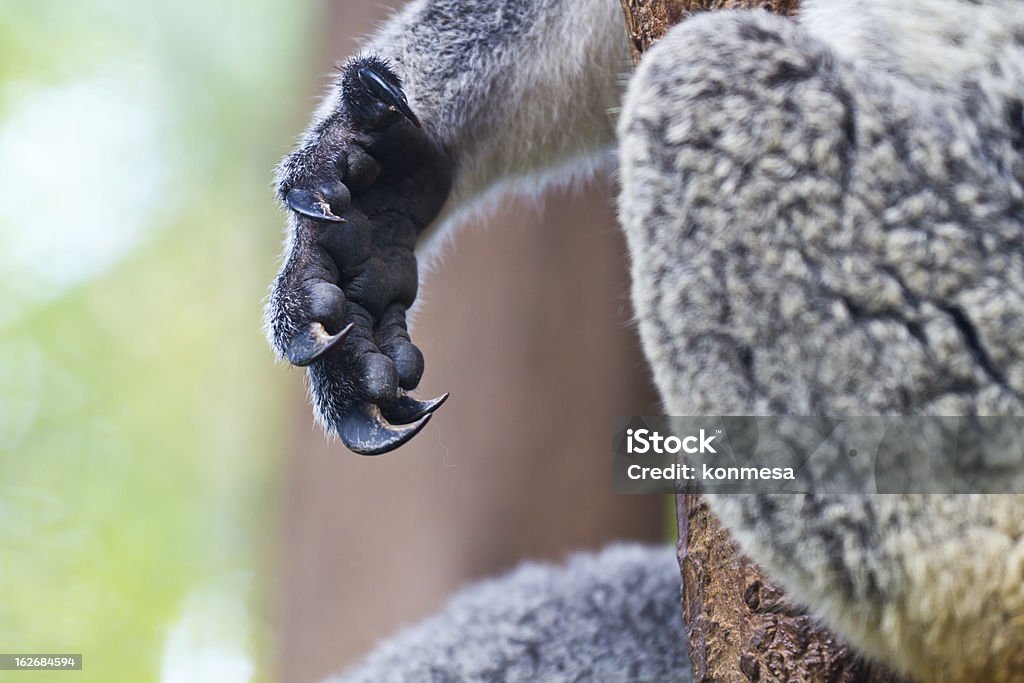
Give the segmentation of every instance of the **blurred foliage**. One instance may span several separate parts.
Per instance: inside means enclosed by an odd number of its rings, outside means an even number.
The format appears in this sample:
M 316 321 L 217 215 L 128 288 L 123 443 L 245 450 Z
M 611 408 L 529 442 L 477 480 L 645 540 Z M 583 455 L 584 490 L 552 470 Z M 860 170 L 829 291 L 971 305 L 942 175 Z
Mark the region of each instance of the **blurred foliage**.
M 8 199 L 0 216 L 0 346 L 0 652 L 83 652 L 85 671 L 25 674 L 34 681 L 269 680 L 273 669 L 269 586 L 274 557 L 276 487 L 286 436 L 285 373 L 275 366 L 261 332 L 261 306 L 280 246 L 281 221 L 270 192 L 271 168 L 288 147 L 311 105 L 301 74 L 308 73 L 315 6 L 291 0 L 182 0 L 158 3 L 127 0 L 0 0 L 0 141 L 0 179 Z

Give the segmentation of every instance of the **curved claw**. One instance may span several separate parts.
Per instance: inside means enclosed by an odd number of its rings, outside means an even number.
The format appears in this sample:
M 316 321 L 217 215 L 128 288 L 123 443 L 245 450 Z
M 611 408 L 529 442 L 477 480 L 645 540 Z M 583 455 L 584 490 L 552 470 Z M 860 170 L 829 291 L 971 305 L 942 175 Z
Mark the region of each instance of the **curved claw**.
M 427 401 L 420 401 L 404 393 L 396 402 L 381 407 L 382 414 L 387 421 L 393 424 L 407 424 L 433 413 L 448 399 L 449 394 L 447 392 L 438 397 Z
M 371 68 L 363 67 L 358 70 L 357 74 L 360 81 L 366 89 L 379 99 L 389 105 L 391 109 L 400 113 L 408 119 L 418 128 L 422 127 L 420 122 L 409 106 L 406 98 L 402 91 L 386 81 Z
M 310 324 L 291 341 L 286 352 L 286 357 L 291 364 L 300 367 L 309 365 L 321 357 L 342 340 L 351 332 L 355 325 L 351 323 L 335 335 L 329 334 L 321 323 L 314 322 Z
M 327 200 L 321 195 L 305 189 L 293 188 L 286 193 L 285 202 L 290 209 L 304 216 L 320 221 L 343 223 L 347 221 L 333 213 Z
M 337 432 L 345 446 L 355 453 L 369 456 L 383 454 L 395 449 L 412 439 L 427 423 L 431 416 L 428 412 L 418 420 L 409 425 L 395 426 L 386 421 L 377 405 L 362 402 L 343 415 L 336 426 Z

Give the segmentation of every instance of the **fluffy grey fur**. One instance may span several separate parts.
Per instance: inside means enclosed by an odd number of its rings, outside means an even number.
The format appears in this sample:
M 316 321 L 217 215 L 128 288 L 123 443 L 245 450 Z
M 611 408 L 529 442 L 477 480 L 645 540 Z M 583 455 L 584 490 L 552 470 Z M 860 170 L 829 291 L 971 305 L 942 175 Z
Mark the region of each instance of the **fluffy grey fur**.
M 679 610 L 680 590 L 678 566 L 671 547 L 612 546 L 598 554 L 574 555 L 563 567 L 527 564 L 501 578 L 483 581 L 455 595 L 438 615 L 407 629 L 377 648 L 363 663 L 330 681 L 337 683 L 432 683 L 605 681 L 612 682 L 679 682 L 691 680 Z
M 618 125 L 622 186 L 619 214 L 631 246 L 634 303 L 647 356 L 670 414 L 1021 414 L 1024 391 L 1024 6 L 1010 0 L 807 0 L 797 23 L 758 12 L 720 12 L 687 20 L 645 56 L 631 81 Z M 1024 501 L 1021 496 L 720 496 L 711 502 L 750 555 L 862 651 L 924 680 L 1020 680 L 1024 671 Z M 401 78 L 410 104 L 454 164 L 453 191 L 422 235 L 440 234 L 439 227 L 489 193 L 524 178 L 546 179 L 558 170 L 581 169 L 612 142 L 617 73 L 627 63 L 622 18 L 616 0 L 415 0 L 370 42 L 369 52 L 388 58 Z M 620 580 L 614 554 L 571 564 L 555 581 L 518 575 L 462 595 L 441 615 L 385 646 L 366 665 L 364 680 L 418 680 L 412 671 L 427 672 L 442 652 L 459 673 L 514 677 L 565 665 L 563 679 L 600 677 L 559 638 L 619 636 L 628 644 L 609 666 L 642 666 L 666 646 L 645 651 L 645 639 L 631 640 L 617 615 L 666 620 L 649 634 L 651 649 L 677 616 L 676 600 L 666 598 L 664 615 L 645 588 L 624 593 L 610 612 L 590 611 L 588 600 L 616 591 Z M 329 95 L 303 145 L 318 146 L 314 133 L 345 112 L 338 91 Z M 516 620 L 538 605 L 554 605 L 582 619 L 539 621 L 528 629 Z M 644 568 L 642 585 L 670 585 L 678 574 L 667 558 Z M 535 648 L 515 643 L 523 627 Z
M 1024 340 L 1024 167 L 1020 94 L 1024 85 L 1024 13 L 1018 4 L 925 0 L 881 6 L 852 1 L 811 3 L 803 11 L 804 26 L 759 12 L 728 12 L 687 21 L 651 50 L 631 83 L 619 125 L 622 172 L 621 217 L 632 250 L 633 295 L 643 342 L 670 414 L 859 414 L 1020 415 Z M 710 502 L 749 554 L 862 650 L 924 680 L 1019 680 L 1024 673 L 1024 501 L 1021 496 L 765 496 L 716 497 Z

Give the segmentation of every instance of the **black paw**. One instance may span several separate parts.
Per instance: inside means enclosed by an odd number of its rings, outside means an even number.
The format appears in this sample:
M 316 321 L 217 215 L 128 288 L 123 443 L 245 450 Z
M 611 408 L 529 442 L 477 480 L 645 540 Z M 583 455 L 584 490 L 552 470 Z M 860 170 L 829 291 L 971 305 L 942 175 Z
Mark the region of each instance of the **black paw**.
M 333 112 L 313 127 L 298 150 L 285 159 L 280 169 L 278 192 L 291 213 L 288 251 L 284 266 L 274 282 L 267 313 L 273 344 L 280 355 L 296 366 L 308 366 L 313 404 L 319 419 L 353 451 L 371 456 L 394 449 L 416 435 L 447 396 L 421 403 L 407 394 L 418 385 L 423 371 L 423 354 L 410 342 L 405 313 L 415 300 L 418 284 L 417 264 L 413 251 L 419 233 L 438 215 L 451 187 L 452 169 L 448 154 L 428 135 L 407 103 L 400 80 L 382 60 L 367 57 L 350 60 L 342 70 L 338 99 Z

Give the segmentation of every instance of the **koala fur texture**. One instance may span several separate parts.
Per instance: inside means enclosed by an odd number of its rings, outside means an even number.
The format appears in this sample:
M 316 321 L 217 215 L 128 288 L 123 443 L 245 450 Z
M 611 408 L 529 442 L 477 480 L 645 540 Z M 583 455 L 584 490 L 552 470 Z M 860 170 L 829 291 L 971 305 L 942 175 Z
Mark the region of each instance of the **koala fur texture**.
M 267 306 L 269 335 L 282 356 L 310 362 L 311 394 L 321 421 L 348 443 L 395 444 L 421 427 L 429 412 L 402 403 L 418 382 L 423 363 L 406 331 L 404 315 L 415 296 L 413 246 L 422 253 L 464 213 L 496 193 L 598 168 L 618 140 L 620 218 L 630 246 L 634 305 L 644 348 L 669 415 L 1021 415 L 1024 336 L 1024 5 L 1010 0 L 805 1 L 795 21 L 756 11 L 721 11 L 688 19 L 648 51 L 621 93 L 630 60 L 617 0 L 414 0 L 375 36 L 326 98 L 299 148 L 280 168 L 280 195 L 292 209 L 285 263 Z M 717 496 L 708 501 L 748 554 L 858 650 L 922 681 L 1024 681 L 1024 495 L 859 495 Z M 468 642 L 475 625 L 462 607 L 468 592 L 440 616 L 402 637 L 421 644 L 400 665 L 432 672 L 425 680 L 460 679 L 442 644 Z M 504 653 L 540 656 L 559 649 L 516 649 L 508 639 L 473 680 L 517 680 L 512 671 L 560 671 Z M 563 589 L 583 599 L 570 579 L 546 582 L 541 603 L 564 605 Z M 334 334 L 348 322 L 357 330 L 343 344 L 301 334 L 312 323 Z M 632 564 L 642 586 L 675 566 Z M 552 642 L 576 636 L 566 621 L 546 634 Z M 550 680 L 600 679 L 576 668 Z M 383 666 L 394 651 L 386 644 L 367 666 Z M 493 637 L 514 639 L 495 615 Z M 490 583 L 496 605 L 515 610 Z M 1019 479 L 1024 463 L 1015 461 L 1009 473 Z M 386 431 L 408 423 L 400 438 Z
M 803 26 L 755 11 L 700 16 L 681 25 L 648 53 L 631 83 L 619 124 L 622 177 L 621 216 L 632 254 L 633 298 L 645 349 L 669 414 L 861 414 L 1020 415 L 1024 376 L 1024 291 L 1021 87 L 1024 83 L 1024 14 L 1019 4 L 929 0 L 879 7 L 849 0 L 823 0 L 803 7 Z M 751 557 L 860 650 L 922 680 L 1021 680 L 1024 675 L 1024 499 L 1019 495 L 758 496 L 711 496 L 709 503 Z
M 411 681 L 565 681 L 570 680 L 615 681 L 689 681 L 690 676 L 679 609 L 680 590 L 677 560 L 671 547 L 611 546 L 598 554 L 573 556 L 562 568 L 529 563 L 500 578 L 483 581 L 459 592 L 437 615 L 399 633 L 376 649 L 362 664 L 328 682 L 339 683 L 405 683 Z

